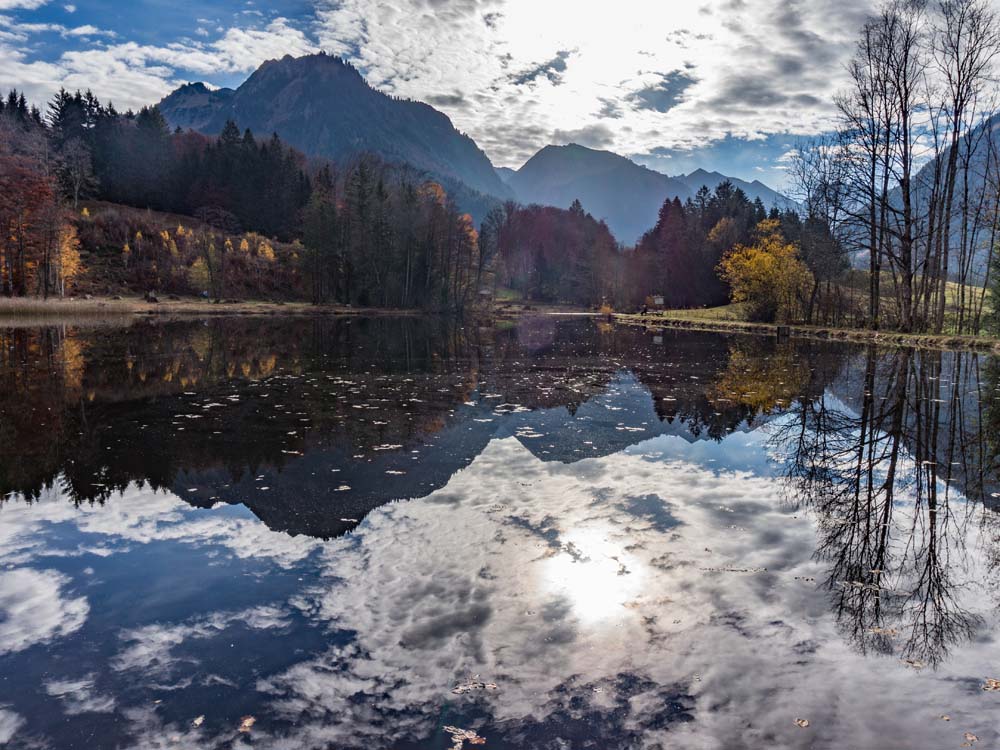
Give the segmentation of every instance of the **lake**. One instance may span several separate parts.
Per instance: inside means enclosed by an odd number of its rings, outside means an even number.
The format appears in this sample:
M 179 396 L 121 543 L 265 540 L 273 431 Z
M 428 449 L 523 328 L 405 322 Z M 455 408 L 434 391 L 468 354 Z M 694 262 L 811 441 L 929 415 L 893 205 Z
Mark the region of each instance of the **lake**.
M 887 349 L 829 342 L 625 328 L 581 318 L 536 317 L 493 328 L 429 318 L 218 318 L 195 321 L 0 329 L 0 745 L 11 748 L 596 748 L 950 748 L 1000 744 L 1000 644 L 997 639 L 1000 567 L 1000 363 L 984 355 Z

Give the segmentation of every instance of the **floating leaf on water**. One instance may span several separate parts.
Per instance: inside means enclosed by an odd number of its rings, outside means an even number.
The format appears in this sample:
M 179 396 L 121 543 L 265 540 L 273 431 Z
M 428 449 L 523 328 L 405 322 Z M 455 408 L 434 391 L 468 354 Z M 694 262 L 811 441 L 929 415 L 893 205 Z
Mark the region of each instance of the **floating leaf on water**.
M 975 735 L 970 732 L 965 732 L 964 734 L 965 742 L 962 743 L 961 747 L 970 747 L 980 739 Z
M 192 721 L 192 726 L 199 727 L 203 724 L 205 717 L 204 715 L 200 715 Z
M 473 730 L 469 730 L 451 726 L 444 726 L 443 730 L 452 735 L 452 750 L 461 750 L 466 741 L 471 745 L 482 745 L 486 743 L 486 740 L 480 736 Z
M 452 693 L 457 694 L 463 694 L 479 690 L 497 690 L 498 686 L 494 683 L 488 683 L 481 681 L 478 674 L 468 678 L 453 688 Z
M 1000 680 L 993 678 L 987 678 L 985 682 L 981 688 L 985 691 L 989 691 L 991 692 L 1000 691 Z
M 919 660 L 913 659 L 904 658 L 899 660 L 905 665 L 919 670 L 926 666 L 925 663 Z
M 891 628 L 875 627 L 869 628 L 869 633 L 876 635 L 884 635 L 890 637 L 894 637 L 898 635 L 899 631 L 895 629 Z
M 950 721 L 951 719 L 949 715 L 943 715 L 939 717 L 939 718 L 944 721 Z
M 242 718 L 238 728 L 238 731 L 242 733 L 249 733 L 254 725 L 256 721 L 255 717 L 251 716 L 246 716 Z
M 810 726 L 810 722 L 808 719 L 800 718 L 796 718 L 794 721 L 795 724 L 801 728 L 807 728 Z

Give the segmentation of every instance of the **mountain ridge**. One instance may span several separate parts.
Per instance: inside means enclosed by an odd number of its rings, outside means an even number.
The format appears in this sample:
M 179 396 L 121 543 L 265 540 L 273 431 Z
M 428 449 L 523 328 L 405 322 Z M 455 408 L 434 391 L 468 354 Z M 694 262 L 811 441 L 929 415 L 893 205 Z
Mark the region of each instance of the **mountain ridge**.
M 577 199 L 591 215 L 606 222 L 618 241 L 630 246 L 655 224 L 662 202 L 676 197 L 683 201 L 693 197 L 703 185 L 711 190 L 727 179 L 753 199 L 760 197 L 766 206 L 792 207 L 796 204 L 758 180 L 749 182 L 700 168 L 687 175 L 671 176 L 649 168 L 619 154 L 575 144 L 544 146 L 517 170 L 495 166 L 472 138 L 458 130 L 446 115 L 425 102 L 393 97 L 371 86 L 354 66 L 337 56 L 320 53 L 298 57 L 287 56 L 263 62 L 239 87 L 214 89 L 201 82 L 183 84 L 159 102 L 159 107 L 169 125 L 217 136 L 229 120 L 262 135 L 277 133 L 283 140 L 309 156 L 343 162 L 364 153 L 373 153 L 390 162 L 405 164 L 441 182 L 457 203 L 479 221 L 499 201 L 512 200 L 566 208 Z
M 308 155 L 338 161 L 369 151 L 391 162 L 406 163 L 437 178 L 460 182 L 474 191 L 504 199 L 512 196 L 486 155 L 471 138 L 456 129 L 447 115 L 422 102 L 392 97 L 370 86 L 355 67 L 338 57 L 320 53 L 296 58 L 289 55 L 262 63 L 238 88 L 211 90 L 201 82 L 181 86 L 158 103 L 161 111 L 171 127 L 191 128 L 209 135 L 218 135 L 228 120 L 262 134 L 276 133 L 285 141 Z
M 571 143 L 562 146 L 550 145 L 541 149 L 516 171 L 506 170 L 502 174 L 521 202 L 567 207 L 578 198 L 586 211 L 606 222 L 619 242 L 631 245 L 655 224 L 659 210 L 666 199 L 679 198 L 682 202 L 694 197 L 702 185 L 712 190 L 726 180 L 745 192 L 751 200 L 760 197 L 766 207 L 776 206 L 782 209 L 796 206 L 793 201 L 759 181 L 750 182 L 699 168 L 688 175 L 670 176 L 639 164 L 619 154 Z

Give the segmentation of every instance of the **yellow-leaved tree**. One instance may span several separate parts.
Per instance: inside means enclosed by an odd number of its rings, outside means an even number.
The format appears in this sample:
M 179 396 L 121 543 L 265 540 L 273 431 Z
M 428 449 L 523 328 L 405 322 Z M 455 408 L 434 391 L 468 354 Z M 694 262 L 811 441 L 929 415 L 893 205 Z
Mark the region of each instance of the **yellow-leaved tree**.
M 83 268 L 80 252 L 80 244 L 75 227 L 68 223 L 61 226 L 58 235 L 58 252 L 55 259 L 56 281 L 57 290 L 60 296 L 65 296 L 68 287 L 81 272 Z
M 732 302 L 746 303 L 748 319 L 761 322 L 791 321 L 801 316 L 803 301 L 807 297 L 812 276 L 799 255 L 798 247 L 784 238 L 778 220 L 768 219 L 759 223 L 755 229 L 753 245 L 736 245 L 724 256 L 717 269 L 721 278 L 730 285 Z

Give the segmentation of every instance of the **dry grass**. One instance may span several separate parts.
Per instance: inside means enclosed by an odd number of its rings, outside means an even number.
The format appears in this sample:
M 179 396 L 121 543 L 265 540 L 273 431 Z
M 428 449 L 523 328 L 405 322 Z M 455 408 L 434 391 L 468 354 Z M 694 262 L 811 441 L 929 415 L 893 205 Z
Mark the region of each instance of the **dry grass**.
M 986 336 L 917 334 L 907 334 L 899 332 L 817 326 L 753 323 L 734 319 L 698 317 L 690 315 L 691 311 L 680 311 L 686 314 L 678 315 L 675 310 L 641 315 L 618 314 L 614 318 L 621 323 L 646 327 L 677 328 L 728 333 L 737 333 L 761 335 L 777 335 L 780 331 L 794 337 L 845 341 L 924 349 L 974 351 L 1000 353 L 1000 339 Z
M 135 311 L 134 304 L 123 300 L 94 299 L 90 300 L 69 298 L 65 299 L 52 298 L 48 299 L 36 298 L 12 298 L 0 297 L 0 318 L 9 317 L 74 316 L 132 315 Z
M 55 320 L 71 321 L 85 318 L 88 322 L 103 318 L 119 320 L 135 316 L 167 316 L 252 315 L 314 315 L 318 314 L 347 315 L 408 315 L 416 311 L 378 309 L 328 305 L 317 306 L 307 302 L 292 302 L 249 300 L 229 300 L 219 303 L 201 298 L 160 298 L 159 303 L 150 303 L 139 297 L 116 299 L 97 297 L 90 299 L 0 298 L 0 325 L 24 325 L 27 320 L 51 323 Z

